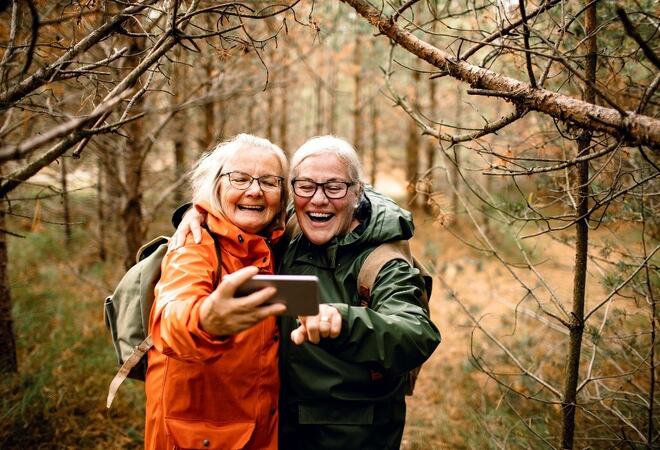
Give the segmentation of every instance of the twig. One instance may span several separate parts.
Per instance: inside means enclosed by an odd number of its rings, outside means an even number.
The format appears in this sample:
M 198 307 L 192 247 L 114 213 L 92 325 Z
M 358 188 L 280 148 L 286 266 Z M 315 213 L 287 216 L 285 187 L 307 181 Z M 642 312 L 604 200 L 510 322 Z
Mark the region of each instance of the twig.
M 411 7 L 420 0 L 409 0 L 409 1 L 402 5 L 392 16 L 390 20 L 393 22 L 396 22 L 401 14 L 407 9 Z
M 465 60 L 474 54 L 490 42 L 509 34 L 523 23 L 522 18 L 517 21 L 512 23 L 508 26 L 491 34 L 467 50 L 461 57 L 462 60 Z M 550 9 L 564 0 L 551 0 L 546 2 L 527 16 L 528 19 L 533 18 L 542 13 Z
M 627 34 L 636 41 L 649 61 L 655 65 L 656 69 L 660 69 L 660 59 L 639 34 L 630 20 L 622 7 L 617 7 L 616 12 L 622 23 Z
M 660 248 L 660 245 L 656 246 L 644 260 L 629 276 L 615 287 L 606 298 L 592 309 L 589 313 L 585 315 L 584 322 L 586 322 L 591 315 L 592 315 L 608 302 L 636 276 L 648 263 L 655 254 Z
M 530 33 L 526 15 L 525 10 L 525 0 L 519 0 L 519 8 L 521 15 L 521 20 L 523 24 L 523 42 L 524 42 L 526 65 L 530 84 L 532 88 L 536 88 L 537 86 L 532 64 L 530 50 L 529 41 L 529 37 Z

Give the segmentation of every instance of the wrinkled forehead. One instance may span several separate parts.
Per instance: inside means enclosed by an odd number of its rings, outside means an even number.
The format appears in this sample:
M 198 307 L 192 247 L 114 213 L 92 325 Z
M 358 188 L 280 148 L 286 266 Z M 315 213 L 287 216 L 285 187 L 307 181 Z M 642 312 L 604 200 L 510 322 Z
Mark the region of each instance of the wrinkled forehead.
M 295 176 L 299 178 L 308 178 L 316 181 L 339 180 L 343 180 L 350 179 L 350 172 L 348 164 L 331 151 L 326 153 L 318 153 L 308 156 L 301 161 L 295 169 Z
M 236 148 L 234 152 L 227 160 L 223 166 L 222 172 L 239 171 L 255 176 L 270 175 L 284 176 L 284 170 L 277 154 L 271 149 L 261 147 L 247 144 L 243 144 Z

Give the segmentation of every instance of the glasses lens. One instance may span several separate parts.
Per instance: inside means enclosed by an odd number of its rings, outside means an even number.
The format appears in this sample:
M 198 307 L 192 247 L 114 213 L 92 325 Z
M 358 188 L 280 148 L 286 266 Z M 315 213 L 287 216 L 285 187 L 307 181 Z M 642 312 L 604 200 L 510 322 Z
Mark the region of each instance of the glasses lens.
M 262 189 L 266 191 L 271 191 L 279 189 L 280 185 L 280 178 L 276 176 L 263 176 L 258 179 L 259 180 L 259 184 Z
M 231 172 L 229 175 L 229 179 L 233 187 L 237 189 L 244 190 L 248 189 L 251 184 L 253 179 L 250 175 L 240 172 Z
M 293 182 L 294 193 L 301 197 L 312 197 L 315 192 L 317 187 L 316 183 L 308 180 L 297 180 Z
M 347 183 L 341 182 L 329 182 L 324 185 L 324 191 L 327 197 L 333 199 L 338 199 L 342 198 L 346 195 L 347 191 Z

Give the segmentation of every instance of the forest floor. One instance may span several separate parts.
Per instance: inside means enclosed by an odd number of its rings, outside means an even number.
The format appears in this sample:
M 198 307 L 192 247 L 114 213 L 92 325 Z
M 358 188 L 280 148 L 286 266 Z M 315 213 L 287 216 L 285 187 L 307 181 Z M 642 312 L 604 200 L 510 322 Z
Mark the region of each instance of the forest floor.
M 414 395 L 407 398 L 408 411 L 402 449 L 433 449 L 498 448 L 489 439 L 489 419 L 498 420 L 497 410 L 501 405 L 492 403 L 492 397 L 499 397 L 495 389 L 500 389 L 495 381 L 475 368 L 471 354 L 472 341 L 477 347 L 487 338 L 477 331 L 472 320 L 436 276 L 431 301 L 431 317 L 441 332 L 442 342 L 424 366 L 418 379 Z M 413 250 L 418 256 L 427 253 L 430 245 L 436 255 L 435 271 L 482 326 L 494 332 L 495 336 L 508 336 L 526 334 L 525 328 L 546 337 L 549 346 L 562 346 L 568 331 L 536 313 L 530 300 L 522 301 L 525 296 L 525 289 L 500 262 L 472 249 L 443 227 L 432 223 L 430 219 L 418 221 L 416 213 L 416 232 L 413 242 Z M 572 298 L 574 249 L 545 235 L 534 239 L 528 245 L 533 246 L 542 269 L 543 277 L 570 312 Z M 593 304 L 605 292 L 593 274 L 589 274 L 587 280 L 587 304 Z M 529 270 L 514 269 L 517 276 L 532 286 L 538 286 Z M 466 238 L 464 231 L 456 231 L 459 237 Z M 463 230 L 467 228 L 454 224 L 453 229 Z M 557 362 L 563 368 L 564 361 Z

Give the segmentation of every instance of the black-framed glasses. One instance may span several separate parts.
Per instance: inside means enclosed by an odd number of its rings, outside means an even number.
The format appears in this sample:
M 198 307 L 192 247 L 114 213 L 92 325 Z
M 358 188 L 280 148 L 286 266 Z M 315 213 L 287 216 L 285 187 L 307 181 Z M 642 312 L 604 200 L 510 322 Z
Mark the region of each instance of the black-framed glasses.
M 355 185 L 355 182 L 339 181 L 330 181 L 322 183 L 318 183 L 309 179 L 296 179 L 291 182 L 293 188 L 294 194 L 300 197 L 307 198 L 313 197 L 320 186 L 328 199 L 339 199 L 344 198 L 347 194 L 349 187 Z
M 280 189 L 284 178 L 279 176 L 271 175 L 266 175 L 259 177 L 253 177 L 246 173 L 238 171 L 233 171 L 221 174 L 220 177 L 227 176 L 232 187 L 239 190 L 245 190 L 249 189 L 253 182 L 256 180 L 262 191 L 267 192 L 275 191 Z

